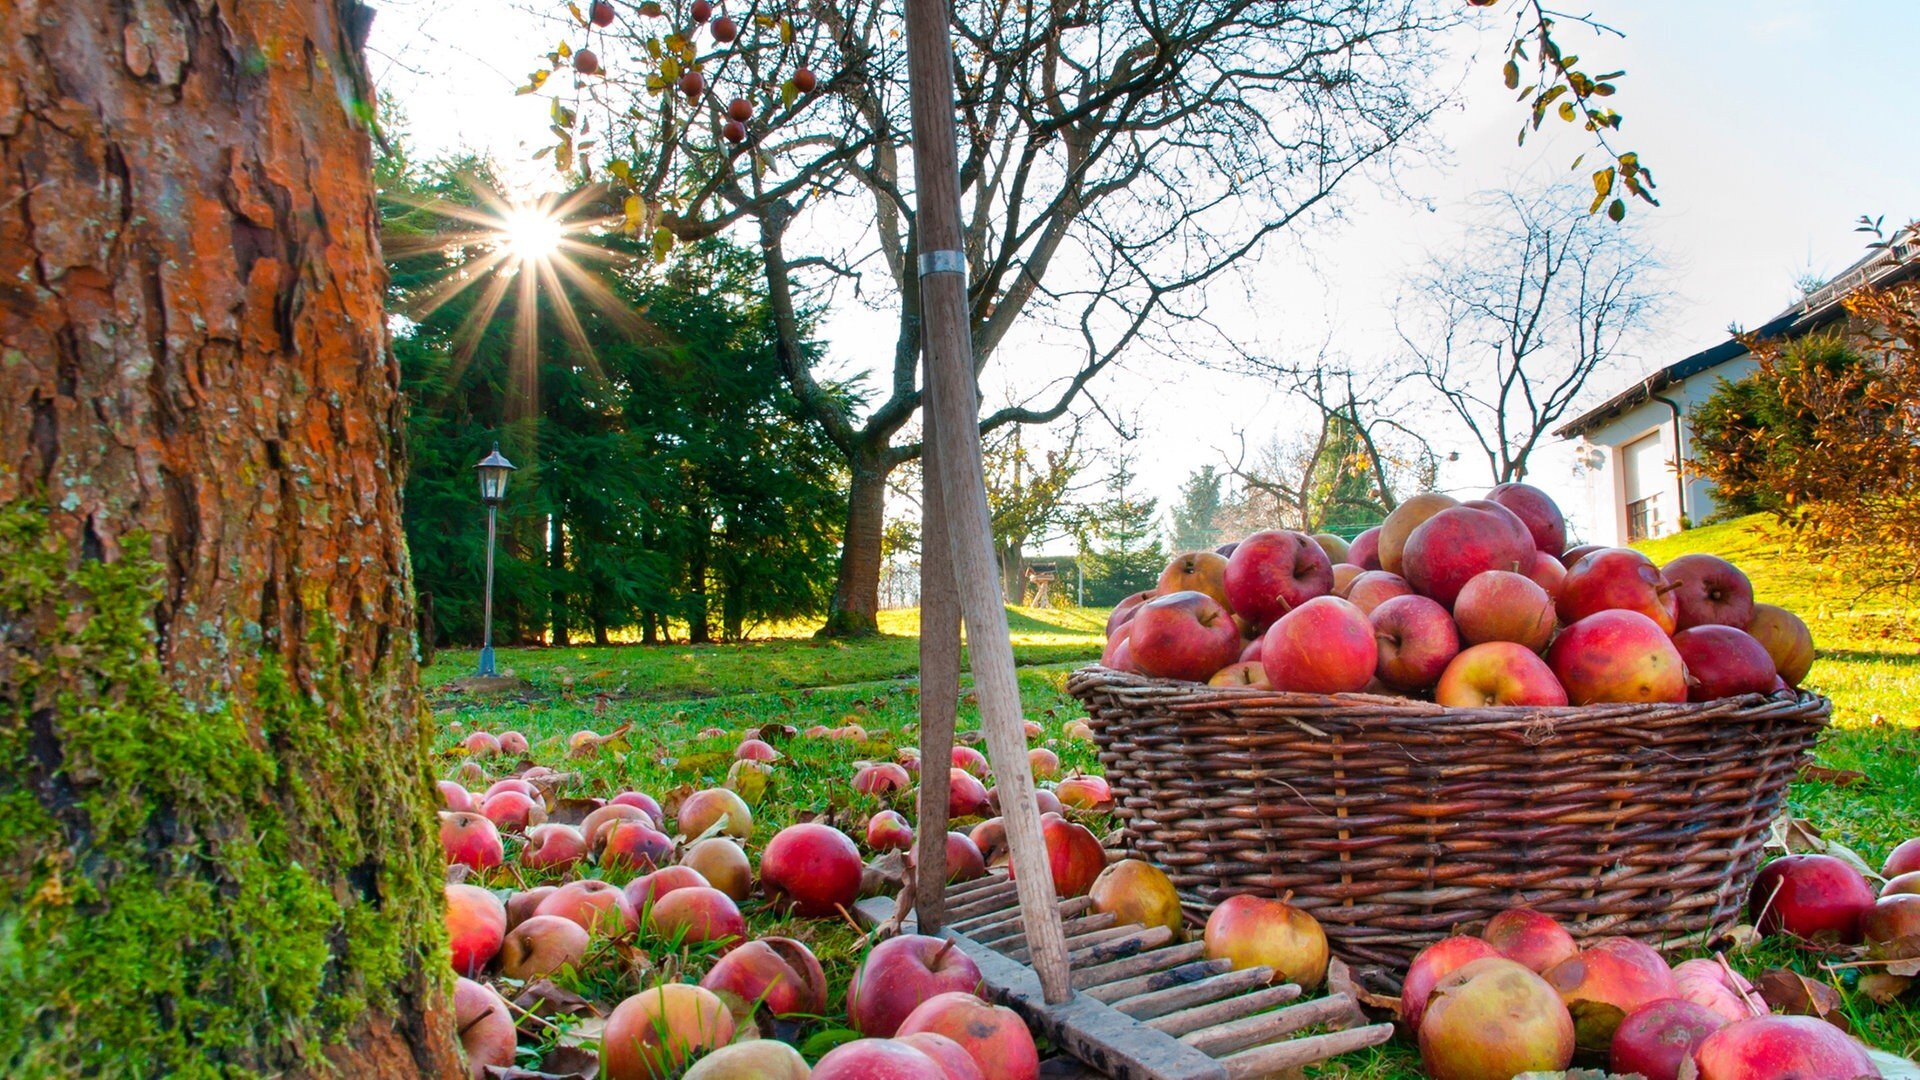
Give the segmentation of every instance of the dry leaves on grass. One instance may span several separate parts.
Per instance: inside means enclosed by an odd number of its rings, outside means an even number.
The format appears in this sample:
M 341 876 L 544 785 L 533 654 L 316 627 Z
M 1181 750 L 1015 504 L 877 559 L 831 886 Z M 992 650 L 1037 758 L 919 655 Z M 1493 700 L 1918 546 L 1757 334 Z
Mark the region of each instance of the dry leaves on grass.
M 538 1069 L 525 1069 L 517 1067 L 488 1066 L 485 1071 L 486 1080 L 596 1080 L 599 1074 L 599 1054 L 583 1046 L 558 1045 L 544 1055 Z
M 1784 969 L 1771 969 L 1762 973 L 1755 983 L 1756 990 L 1774 1011 L 1791 1015 L 1805 1015 L 1825 1020 L 1844 1031 L 1852 1032 L 1843 1010 L 1841 993 L 1829 985 L 1813 981 L 1798 973 Z

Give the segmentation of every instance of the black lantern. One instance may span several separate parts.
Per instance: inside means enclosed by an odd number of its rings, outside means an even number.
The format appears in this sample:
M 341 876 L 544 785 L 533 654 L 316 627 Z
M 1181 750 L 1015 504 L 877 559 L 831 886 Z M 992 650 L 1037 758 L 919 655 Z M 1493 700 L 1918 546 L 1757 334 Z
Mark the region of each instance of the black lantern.
M 497 442 L 491 453 L 474 466 L 479 482 L 482 501 L 489 506 L 497 506 L 502 500 L 508 484 L 509 474 L 517 468 L 501 454 Z

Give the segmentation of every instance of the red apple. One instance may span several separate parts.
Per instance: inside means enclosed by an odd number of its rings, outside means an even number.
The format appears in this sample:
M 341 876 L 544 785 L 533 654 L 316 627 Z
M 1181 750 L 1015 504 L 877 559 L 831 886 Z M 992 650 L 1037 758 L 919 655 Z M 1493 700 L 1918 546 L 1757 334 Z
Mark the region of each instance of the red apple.
M 647 913 L 646 923 L 655 936 L 678 945 L 718 944 L 723 947 L 745 940 L 747 932 L 745 920 L 734 901 L 724 893 L 710 887 L 690 886 L 668 891 L 656 899 Z
M 1201 681 L 1235 660 L 1241 649 L 1240 634 L 1228 611 L 1220 602 L 1203 593 L 1191 590 L 1166 594 L 1144 604 L 1129 623 L 1127 640 L 1136 668 L 1153 677 Z
M 805 1059 L 793 1046 L 771 1038 L 758 1038 L 721 1047 L 701 1058 L 683 1075 L 682 1080 L 809 1080 L 812 1072 Z
M 1533 542 L 1523 521 L 1497 502 L 1473 501 L 1444 509 L 1419 525 L 1408 537 L 1402 555 L 1402 571 L 1414 590 L 1450 608 L 1467 582 L 1477 575 L 1490 570 L 1521 571 L 1531 566 L 1534 553 Z
M 1550 916 L 1530 908 L 1521 907 L 1505 910 L 1491 917 L 1481 936 L 1504 956 L 1540 973 L 1575 955 L 1579 950 L 1569 932 Z
M 480 797 L 482 802 L 501 792 L 511 791 L 517 792 L 530 798 L 538 798 L 539 794 L 538 789 L 529 781 L 516 777 L 508 777 L 494 781 L 484 792 Z
M 1867 947 L 1869 959 L 1879 961 L 1907 961 L 1920 960 L 1920 950 L 1915 947 L 1920 941 L 1920 895 L 1900 893 L 1881 896 L 1860 918 L 1861 939 Z
M 1377 558 L 1381 569 L 1404 576 L 1403 558 L 1405 543 L 1414 529 L 1443 510 L 1459 505 L 1458 501 L 1449 496 L 1434 492 L 1423 492 L 1406 499 L 1393 509 L 1379 528 Z
M 810 1080 L 947 1080 L 947 1075 L 939 1063 L 912 1046 L 889 1038 L 863 1038 L 838 1045 L 821 1058 L 812 1071 Z
M 775 1016 L 824 1014 L 827 1006 L 828 983 L 820 963 L 808 947 L 795 939 L 773 937 L 744 942 L 721 958 L 699 983 L 722 998 L 752 1007 L 764 1002 Z
M 547 814 L 540 802 L 517 791 L 507 790 L 487 797 L 482 804 L 481 811 L 499 829 L 511 832 L 523 832 L 528 826 L 543 823 Z
M 797 67 L 792 77 L 792 81 L 796 90 L 802 94 L 809 94 L 815 89 L 817 80 L 815 74 L 809 69 L 805 67 Z M 715 20 L 715 35 L 717 40 L 726 40 L 719 38 L 718 24 L 723 20 Z
M 1597 1055 L 1607 1053 L 1618 1025 L 1627 1014 L 1651 1001 L 1677 996 L 1678 987 L 1668 966 L 1655 950 L 1633 939 L 1616 937 L 1596 940 L 1574 956 L 1549 969 L 1543 977 L 1558 992 L 1572 1016 L 1578 1044 L 1583 1051 Z
M 1430 994 L 1440 981 L 1455 971 L 1476 960 L 1501 956 L 1496 948 L 1481 938 L 1456 934 L 1429 945 L 1416 954 L 1403 981 L 1401 994 L 1402 1016 L 1410 1032 L 1417 1036 L 1421 1026 Z
M 1736 970 L 1716 959 L 1696 958 L 1673 966 L 1674 979 L 1681 988 L 1681 996 L 1712 1007 L 1709 1003 L 1689 995 L 1687 991 L 1690 984 L 1716 982 L 1732 993 L 1736 1003 L 1741 1006 L 1738 1018 L 1765 1013 L 1769 1007 L 1750 982 Z M 1729 1012 L 1728 1019 L 1736 1018 Z
M 1901 894 L 1920 894 L 1920 871 L 1911 871 L 1896 875 L 1886 881 L 1880 892 L 1881 896 Z
M 1263 665 L 1257 661 L 1247 662 L 1243 661 L 1231 664 L 1217 672 L 1208 680 L 1209 686 L 1240 687 L 1264 690 L 1273 689 L 1271 682 L 1267 679 Z
M 612 4 L 606 0 L 594 0 L 590 8 L 590 18 L 593 25 L 604 28 L 612 24 L 615 18 L 615 10 Z M 707 0 L 698 0 L 703 3 Z
M 1469 645 L 1496 641 L 1517 643 L 1537 653 L 1545 651 L 1556 629 L 1556 611 L 1553 597 L 1535 581 L 1522 574 L 1501 570 L 1490 570 L 1475 576 L 1462 587 L 1454 603 L 1453 616 L 1458 625 L 1461 639 Z
M 590 49 L 582 48 L 575 52 L 572 63 L 576 72 L 585 75 L 592 75 L 598 73 L 600 66 L 596 54 Z
M 1749 917 L 1763 934 L 1783 933 L 1807 940 L 1834 939 L 1846 945 L 1860 942 L 1860 919 L 1875 902 L 1874 892 L 1864 876 L 1850 864 L 1834 856 L 1822 854 L 1794 854 L 1768 862 L 1757 875 L 1750 894 Z
M 764 740 L 755 738 L 742 741 L 733 753 L 736 760 L 749 760 L 763 762 L 776 761 L 780 756 L 777 750 Z
M 592 941 L 588 931 L 570 919 L 549 915 L 533 915 L 506 933 L 499 955 L 501 973 L 509 978 L 527 980 L 549 976 L 566 967 L 579 968 L 586 956 Z
M 1762 1016 L 1735 1022 L 1707 1036 L 1693 1052 L 1698 1080 L 1759 1080 L 1763 1078 L 1828 1078 L 1851 1080 L 1881 1077 L 1881 1073 L 1857 1042 L 1828 1021 L 1810 1016 Z
M 1378 605 L 1369 617 L 1377 644 L 1377 659 L 1375 672 L 1380 680 L 1394 690 L 1415 691 L 1427 689 L 1438 681 L 1459 652 L 1461 643 L 1454 621 L 1439 603 L 1423 596 L 1410 595 L 1391 598 Z
M 1489 491 L 1486 500 L 1500 504 L 1511 511 L 1524 523 L 1538 552 L 1557 557 L 1566 547 L 1566 528 L 1564 518 L 1558 506 L 1544 491 L 1523 483 L 1511 482 L 1498 485 Z
M 460 743 L 471 757 L 486 757 L 500 753 L 500 745 L 497 737 L 490 733 L 478 730 L 469 733 Z
M 1888 855 L 1883 865 L 1881 875 L 1889 879 L 1920 870 L 1920 836 L 1906 840 L 1897 845 Z
M 1691 1001 L 1669 998 L 1646 1003 L 1627 1015 L 1616 1031 L 1610 1046 L 1609 1064 L 1612 1072 L 1625 1075 L 1637 1074 L 1648 1080 L 1677 1080 L 1684 1064 L 1690 1061 L 1696 1048 L 1712 1033 L 1727 1025 L 1729 1020 Z
M 510 893 L 506 901 L 507 927 L 509 931 L 533 917 L 539 905 L 548 896 L 557 891 L 557 885 L 543 885 Z
M 450 812 L 471 812 L 477 809 L 474 797 L 462 784 L 449 780 L 436 781 L 442 808 Z
M 1777 672 L 1787 685 L 1797 689 L 1808 673 L 1815 658 L 1815 649 L 1811 634 L 1805 623 L 1795 614 L 1773 604 L 1754 604 L 1752 617 L 1746 628 L 1747 632 L 1762 644 L 1773 658 Z
M 750 102 L 742 98 L 735 98 L 730 101 L 726 111 L 729 119 L 744 124 L 752 118 L 754 109 Z
M 1240 654 L 1235 663 L 1258 663 L 1264 644 L 1264 637 L 1257 636 L 1249 640 L 1245 640 Z
M 519 731 L 510 731 L 501 733 L 498 737 L 501 752 L 510 755 L 524 755 L 529 751 L 530 747 L 527 737 Z
M 994 817 L 978 823 L 968 832 L 968 838 L 980 852 L 985 862 L 990 866 L 994 864 L 998 856 L 1006 852 L 1007 842 L 1004 818 Z
M 1239 543 L 1228 561 L 1224 581 L 1229 608 L 1257 627 L 1265 627 L 1316 597 L 1330 595 L 1333 586 L 1332 565 L 1322 548 L 1303 533 L 1288 531 L 1264 531 L 1253 534 Z M 1136 652 L 1140 646 L 1136 635 Z
M 1183 913 L 1177 890 L 1166 874 L 1156 866 L 1139 859 L 1124 859 L 1108 865 L 1095 879 L 1088 893 L 1095 912 L 1115 915 L 1120 925 L 1164 926 L 1177 934 L 1183 926 Z
M 929 1032 L 920 1032 L 896 1036 L 895 1041 L 915 1049 L 934 1061 L 940 1067 L 944 1080 L 986 1080 L 981 1068 L 961 1045 L 947 1036 Z
M 828 825 L 816 822 L 790 825 L 775 835 L 763 852 L 760 865 L 762 888 L 777 907 L 792 907 L 805 916 L 816 917 L 832 916 L 851 906 L 858 897 L 863 865 L 857 846 L 848 836 Z
M 951 768 L 949 775 L 949 813 L 952 818 L 962 818 L 982 815 L 988 810 L 990 805 L 986 790 L 979 780 L 962 768 Z
M 527 831 L 525 845 L 520 852 L 519 861 L 522 866 L 531 869 L 566 869 L 587 856 L 588 848 L 580 830 L 568 825 L 555 823 L 547 823 L 535 826 Z
M 1620 610 L 1636 612 L 1654 621 L 1665 634 L 1672 634 L 1676 628 L 1676 603 L 1673 586 L 1647 556 L 1635 550 L 1623 548 L 1604 548 L 1588 554 L 1569 569 L 1556 600 L 1557 613 L 1562 622 L 1572 624 L 1601 611 Z
M 1445 669 L 1434 688 L 1434 699 L 1437 704 L 1453 708 L 1475 708 L 1487 706 L 1556 707 L 1568 704 L 1568 695 L 1547 663 L 1525 646 L 1511 642 L 1497 641 L 1473 646 L 1459 653 Z
M 1675 585 L 1676 627 L 1681 630 L 1702 625 L 1724 625 L 1745 630 L 1753 616 L 1754 596 L 1751 581 L 1744 572 L 1727 560 L 1705 553 L 1694 553 L 1678 557 L 1661 568 L 1662 574 Z
M 515 1025 L 506 1004 L 494 990 L 467 978 L 456 978 L 454 994 L 454 1025 L 463 1049 L 469 1075 L 474 1080 L 484 1080 L 490 1067 L 508 1068 L 513 1064 L 517 1039 Z
M 1306 601 L 1275 622 L 1266 634 L 1261 663 L 1275 690 L 1325 694 L 1355 692 L 1364 688 L 1375 674 L 1379 650 L 1374 627 L 1366 615 L 1351 603 L 1328 595 Z
M 1120 664 L 1118 657 L 1123 647 L 1127 647 L 1130 662 L 1131 651 L 1129 643 L 1131 628 L 1131 622 L 1123 624 L 1110 634 L 1106 641 L 1099 664 L 1113 670 L 1128 670 Z
M 892 763 L 883 763 L 864 766 L 856 772 L 853 782 L 854 790 L 863 794 L 882 795 L 894 791 L 903 791 L 911 786 L 911 778 L 903 766 Z
M 1099 811 L 1112 808 L 1113 796 L 1110 785 L 1103 777 L 1086 775 L 1071 777 L 1058 783 L 1053 793 L 1063 806 L 1079 810 Z
M 1421 1058 L 1429 1080 L 1477 1080 L 1531 1073 L 1557 1073 L 1570 1065 L 1575 1049 L 1575 1029 L 1567 1011 L 1543 979 L 1520 963 L 1502 958 L 1485 958 L 1468 963 L 1445 978 L 1432 991 L 1418 1035 Z
M 1568 549 L 1558 557 L 1564 568 L 1569 569 L 1577 563 L 1588 554 L 1605 549 L 1605 545 L 1589 544 L 1575 546 Z
M 1103 665 L 1116 671 L 1139 674 L 1139 670 L 1133 659 L 1130 634 L 1123 634 L 1113 648 L 1110 659 L 1103 659 Z M 1128 631 L 1131 626 L 1122 628 Z
M 1028 751 L 1029 771 L 1035 780 L 1048 780 L 1058 775 L 1061 765 L 1058 755 L 1053 750 L 1042 747 L 1035 747 Z
M 688 1062 L 708 1051 L 732 1042 L 735 1031 L 735 1021 L 723 1002 L 709 990 L 684 983 L 664 983 L 624 999 L 607 1019 L 602 1038 L 599 1076 L 607 1080 L 659 1080 L 678 1075 Z
M 947 992 L 931 997 L 916 1007 L 898 1027 L 900 1037 L 929 1033 L 945 1036 L 957 1042 L 974 1061 L 982 1074 L 1000 1080 L 1037 1080 L 1040 1065 L 1035 1041 L 1026 1023 L 1013 1010 L 988 1003 L 969 992 Z
M 1109 616 L 1104 632 L 1109 638 L 1136 615 L 1139 607 L 1159 594 L 1154 590 L 1148 589 L 1129 595 L 1116 604 Z
M 847 991 L 847 1010 L 851 1026 L 863 1034 L 878 1038 L 891 1038 L 909 1014 L 923 1002 L 939 994 L 951 991 L 974 993 L 980 985 L 981 974 L 977 966 L 950 941 L 923 935 L 904 934 L 876 944 L 858 966 Z
M 1359 533 L 1348 546 L 1347 561 L 1369 571 L 1383 569 L 1379 556 L 1379 540 L 1382 527 L 1376 526 Z
M 1349 587 L 1345 598 L 1369 615 L 1381 604 L 1394 597 L 1413 595 L 1413 588 L 1398 574 L 1377 570 L 1365 572 L 1355 579 Z
M 551 915 L 570 919 L 591 933 L 615 935 L 637 928 L 637 916 L 621 888 L 598 879 L 584 879 L 561 885 L 535 908 L 535 915 Z
M 1236 970 L 1264 966 L 1273 969 L 1272 983 L 1295 983 L 1307 991 L 1319 986 L 1325 976 L 1330 957 L 1328 941 L 1320 924 L 1308 912 L 1280 900 L 1244 894 L 1227 898 L 1208 916 L 1203 935 L 1205 955 L 1210 959 L 1229 959 Z
M 666 820 L 666 816 L 657 801 L 650 796 L 637 791 L 624 791 L 608 800 L 609 804 L 633 806 L 645 812 L 654 823 L 659 828 Z
M 753 828 L 752 814 L 746 804 L 735 792 L 722 788 L 713 788 L 692 793 L 681 803 L 676 816 L 676 826 L 683 836 L 690 839 L 701 835 L 724 819 L 722 833 L 741 839 L 750 838 Z
M 985 855 L 969 835 L 951 830 L 946 837 L 944 861 L 947 881 L 951 883 L 974 880 L 986 874 Z M 911 865 L 914 861 L 914 853 L 910 851 L 907 858 Z
M 1619 702 L 1681 702 L 1687 699 L 1686 667 L 1672 641 L 1654 620 L 1635 611 L 1603 610 L 1562 629 L 1547 653 L 1547 662 L 1566 691 L 1570 703 L 1577 705 Z
M 678 84 L 681 91 L 689 101 L 697 101 L 705 90 L 706 84 L 704 75 L 696 70 L 688 70 L 680 78 Z
M 873 815 L 868 822 L 866 836 L 869 849 L 878 852 L 907 850 L 913 845 L 914 830 L 905 817 L 897 811 L 884 810 Z
M 1228 559 L 1210 551 L 1194 551 L 1176 555 L 1159 576 L 1155 589 L 1162 596 L 1184 591 L 1197 591 L 1209 596 L 1225 608 L 1229 606 L 1224 584 Z
M 754 879 L 751 865 L 746 854 L 736 842 L 724 837 L 710 837 L 691 846 L 681 857 L 680 864 L 696 871 L 706 879 L 706 883 L 728 895 L 737 902 L 745 901 L 752 893 Z
M 1525 574 L 1548 593 L 1550 597 L 1557 598 L 1565 580 L 1566 568 L 1558 559 L 1543 552 L 1537 552 Z
M 1042 815 L 1042 832 L 1056 893 L 1062 900 L 1085 895 L 1106 864 L 1105 851 L 1091 831 L 1058 815 Z
M 665 866 L 632 879 L 622 888 L 630 906 L 636 913 L 643 913 L 662 896 L 678 889 L 692 887 L 711 887 L 710 882 L 696 869 L 683 865 Z
M 666 865 L 671 861 L 674 845 L 671 839 L 646 823 L 635 821 L 616 821 L 600 832 L 596 859 L 602 867 L 641 871 L 648 871 Z
M 579 828 L 583 839 L 590 851 L 597 848 L 602 840 L 603 834 L 615 824 L 622 822 L 633 822 L 658 829 L 658 820 L 650 817 L 644 809 L 628 804 L 611 803 L 595 809 L 584 818 Z
M 504 856 L 504 849 L 498 830 L 492 821 L 478 813 L 453 813 L 442 811 L 440 815 L 440 837 L 446 859 L 449 863 L 465 864 L 476 871 L 500 865 Z
M 1764 694 L 1772 692 L 1777 677 L 1771 656 L 1761 644 L 1745 632 L 1728 625 L 1702 624 L 1677 632 L 1672 640 L 1685 665 L 1689 680 L 1689 701 L 1703 702 L 1747 694 Z
M 445 890 L 447 908 L 445 918 L 454 970 L 461 975 L 472 976 L 487 965 L 499 950 L 506 931 L 507 916 L 503 903 L 491 892 L 478 886 L 463 884 L 447 884 Z
M 991 776 L 991 767 L 986 757 L 981 751 L 969 746 L 954 746 L 951 751 L 951 765 L 963 769 L 972 775 L 983 780 Z

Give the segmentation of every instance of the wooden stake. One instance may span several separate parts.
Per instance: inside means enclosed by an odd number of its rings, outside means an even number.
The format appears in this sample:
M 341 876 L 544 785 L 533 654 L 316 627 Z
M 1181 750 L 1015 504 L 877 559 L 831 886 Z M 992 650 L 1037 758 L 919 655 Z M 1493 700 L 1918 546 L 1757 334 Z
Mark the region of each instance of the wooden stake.
M 917 802 L 915 898 L 918 933 L 937 934 L 947 920 L 946 875 L 946 837 L 949 819 L 949 785 L 943 781 L 951 764 L 959 689 L 961 649 L 961 612 L 947 544 L 940 542 L 950 528 L 939 483 L 929 481 L 922 486 L 923 536 L 920 575 L 920 677 L 919 714 L 920 782 Z M 939 453 L 933 433 L 938 423 L 931 410 L 926 410 L 923 473 L 930 478 L 937 474 Z
M 991 535 L 978 430 L 978 395 L 969 322 L 954 124 L 954 85 L 946 0 L 907 0 L 906 15 L 915 173 L 928 432 L 935 454 L 926 473 L 928 486 L 938 485 L 946 520 L 952 572 L 968 634 L 974 680 L 991 762 L 998 787 L 1022 907 L 1031 920 L 1026 932 L 1046 1002 L 1059 1005 L 1073 997 L 1065 946 L 1032 787 L 1017 680 Z M 922 760 L 922 778 L 940 779 L 943 762 Z M 922 546 L 940 545 L 943 538 L 927 535 Z

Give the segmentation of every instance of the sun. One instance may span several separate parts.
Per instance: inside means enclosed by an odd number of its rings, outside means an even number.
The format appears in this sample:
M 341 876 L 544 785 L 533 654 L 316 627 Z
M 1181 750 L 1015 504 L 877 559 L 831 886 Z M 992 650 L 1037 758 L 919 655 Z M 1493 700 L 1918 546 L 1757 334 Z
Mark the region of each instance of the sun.
M 531 204 L 511 207 L 501 218 L 500 239 L 515 260 L 523 263 L 548 261 L 556 254 L 566 234 L 566 228 L 558 218 L 544 208 Z

